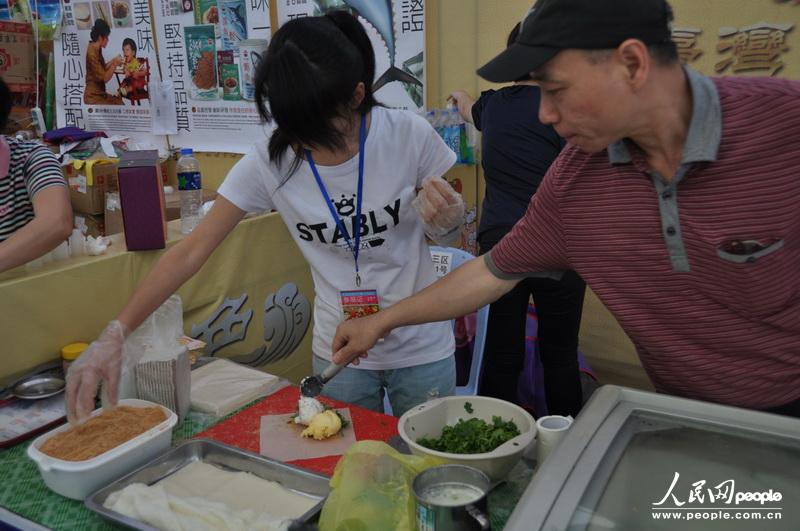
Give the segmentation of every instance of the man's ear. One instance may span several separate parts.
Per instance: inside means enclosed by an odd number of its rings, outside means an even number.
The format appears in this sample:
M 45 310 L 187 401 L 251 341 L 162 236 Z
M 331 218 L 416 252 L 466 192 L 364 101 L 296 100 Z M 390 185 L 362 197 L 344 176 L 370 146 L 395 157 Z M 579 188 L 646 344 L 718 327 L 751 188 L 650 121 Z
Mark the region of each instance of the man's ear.
M 627 39 L 618 46 L 617 51 L 617 58 L 623 65 L 627 73 L 627 80 L 631 87 L 635 90 L 644 85 L 649 76 L 651 65 L 651 59 L 646 46 L 643 42 L 637 39 Z

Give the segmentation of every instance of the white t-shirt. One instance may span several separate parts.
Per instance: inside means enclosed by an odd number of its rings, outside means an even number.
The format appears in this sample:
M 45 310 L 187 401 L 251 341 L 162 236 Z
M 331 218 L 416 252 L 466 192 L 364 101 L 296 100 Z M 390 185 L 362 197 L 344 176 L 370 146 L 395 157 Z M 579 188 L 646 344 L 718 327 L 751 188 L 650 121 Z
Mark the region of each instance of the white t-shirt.
M 377 289 L 381 308 L 386 308 L 430 285 L 436 279 L 421 219 L 411 204 L 424 177 L 443 175 L 455 163 L 455 156 L 425 119 L 410 112 L 374 107 L 365 146 L 361 236 L 359 260 L 361 289 Z M 340 303 L 340 290 L 356 290 L 354 257 L 346 241 L 340 234 L 307 162 L 303 161 L 289 180 L 268 157 L 266 141 L 255 145 L 231 170 L 218 192 L 242 210 L 249 212 L 276 209 L 310 266 L 316 290 L 312 350 L 323 359 L 331 359 L 331 343 L 338 325 L 343 319 Z M 374 347 L 357 368 L 377 370 L 395 369 L 438 361 L 453 354 L 454 344 L 451 322 L 447 321 L 398 328 Z M 339 215 L 351 236 L 356 207 L 358 160 L 357 156 L 337 166 L 316 166 Z M 283 173 L 288 170 L 291 160 L 284 156 Z

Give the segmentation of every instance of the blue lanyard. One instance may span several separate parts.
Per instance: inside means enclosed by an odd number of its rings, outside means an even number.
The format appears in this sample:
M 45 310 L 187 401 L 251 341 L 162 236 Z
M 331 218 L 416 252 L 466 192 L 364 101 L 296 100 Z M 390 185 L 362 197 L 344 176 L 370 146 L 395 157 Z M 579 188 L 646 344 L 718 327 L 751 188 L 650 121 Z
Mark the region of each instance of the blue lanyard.
M 360 247 L 360 235 L 361 221 L 364 163 L 364 151 L 366 132 L 366 116 L 362 115 L 360 124 L 359 139 L 359 159 L 357 193 L 356 203 L 357 201 L 356 216 L 353 224 L 354 236 L 354 243 L 352 240 L 342 220 L 339 216 L 318 171 L 311 154 L 310 150 L 306 150 L 306 158 L 333 219 L 346 241 L 354 257 L 356 276 L 356 286 L 360 287 L 361 281 L 359 273 L 358 259 Z

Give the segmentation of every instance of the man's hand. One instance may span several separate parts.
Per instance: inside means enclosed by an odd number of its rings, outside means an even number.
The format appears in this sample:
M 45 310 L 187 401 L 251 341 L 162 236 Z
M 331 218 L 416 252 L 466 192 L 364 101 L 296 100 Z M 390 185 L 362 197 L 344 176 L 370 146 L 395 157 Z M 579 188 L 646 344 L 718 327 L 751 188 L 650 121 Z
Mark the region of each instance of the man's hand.
M 385 312 L 379 313 L 364 317 L 343 322 L 338 327 L 332 344 L 333 362 L 337 364 L 349 364 L 358 365 L 361 358 L 366 358 L 369 350 L 382 338 L 386 336 L 392 330 L 382 322 Z

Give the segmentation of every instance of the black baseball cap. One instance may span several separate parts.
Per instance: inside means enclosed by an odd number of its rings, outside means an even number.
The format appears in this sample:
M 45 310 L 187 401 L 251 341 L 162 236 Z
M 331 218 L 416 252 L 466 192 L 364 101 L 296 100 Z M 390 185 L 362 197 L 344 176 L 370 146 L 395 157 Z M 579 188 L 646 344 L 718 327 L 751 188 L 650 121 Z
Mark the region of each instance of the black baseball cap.
M 563 49 L 611 49 L 630 38 L 638 39 L 649 45 L 667 43 L 671 40 L 670 22 L 672 17 L 671 9 L 665 0 L 538 0 L 522 21 L 518 38 L 513 44 L 477 71 L 479 76 L 491 82 L 505 82 L 517 80 L 543 65 Z

